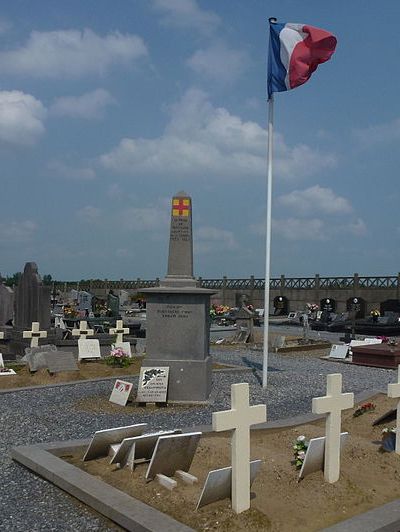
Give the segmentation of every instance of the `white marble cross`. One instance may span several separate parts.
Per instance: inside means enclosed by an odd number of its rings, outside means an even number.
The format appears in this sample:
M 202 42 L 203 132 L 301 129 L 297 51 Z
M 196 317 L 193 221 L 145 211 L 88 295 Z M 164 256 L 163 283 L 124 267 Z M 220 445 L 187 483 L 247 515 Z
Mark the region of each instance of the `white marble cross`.
M 39 338 L 46 338 L 47 336 L 47 331 L 40 331 L 40 326 L 39 322 L 32 322 L 32 329 L 29 331 L 23 331 L 23 338 L 31 338 L 30 348 L 31 347 L 38 347 L 39 343 Z
M 394 383 L 388 384 L 388 391 L 387 393 L 388 397 L 400 399 L 400 366 L 399 364 L 398 369 L 398 382 Z M 397 404 L 397 410 L 396 433 L 396 439 L 395 452 L 400 455 L 400 400 L 399 400 Z
M 312 398 L 312 412 L 316 414 L 327 414 L 325 434 L 324 476 L 325 480 L 330 483 L 334 483 L 339 479 L 340 469 L 340 452 L 341 446 L 340 442 L 341 426 L 341 411 L 354 407 L 354 393 L 348 393 L 342 394 L 342 374 L 331 374 L 327 376 L 327 395 L 323 397 Z
M 231 455 L 232 467 L 232 508 L 237 513 L 247 510 L 250 506 L 250 426 L 261 423 L 266 421 L 266 405 L 249 406 L 249 385 L 245 383 L 231 385 L 231 396 L 232 410 L 217 412 L 212 414 L 212 426 L 214 431 L 222 431 L 233 430 Z
M 90 329 L 88 329 L 88 326 L 87 321 L 80 321 L 79 329 L 72 329 L 72 336 L 78 336 L 78 339 L 85 338 L 89 336 L 93 336 L 94 334 L 94 330 Z
M 129 333 L 129 328 L 124 328 L 123 324 L 123 320 L 117 320 L 116 322 L 116 326 L 115 328 L 111 328 L 109 329 L 109 333 L 113 335 L 117 335 L 116 343 L 122 343 L 123 341 L 123 335 Z

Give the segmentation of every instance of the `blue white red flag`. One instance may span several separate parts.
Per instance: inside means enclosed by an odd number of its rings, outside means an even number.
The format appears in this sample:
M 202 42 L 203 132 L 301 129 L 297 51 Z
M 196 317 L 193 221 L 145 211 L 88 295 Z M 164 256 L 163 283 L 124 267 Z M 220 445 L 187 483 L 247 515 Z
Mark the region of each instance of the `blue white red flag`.
M 278 92 L 290 90 L 301 85 L 307 81 L 320 63 L 328 61 L 334 53 L 337 41 L 335 36 L 325 30 L 302 24 L 288 23 L 284 24 L 270 22 L 269 60 L 268 65 L 268 98 L 271 98 L 273 92 Z

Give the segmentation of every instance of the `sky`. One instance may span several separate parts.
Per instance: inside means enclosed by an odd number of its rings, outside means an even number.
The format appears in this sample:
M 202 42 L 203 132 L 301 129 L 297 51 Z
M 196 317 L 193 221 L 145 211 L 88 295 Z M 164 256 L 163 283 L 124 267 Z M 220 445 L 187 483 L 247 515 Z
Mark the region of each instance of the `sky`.
M 283 0 L 74 0 L 16 0 L 0 3 L 0 149 L 1 162 L 0 271 L 4 276 L 22 270 L 26 261 L 37 262 L 40 274 L 51 274 L 56 280 L 105 279 L 152 279 L 166 274 L 171 196 L 182 189 L 192 196 L 195 275 L 205 278 L 264 276 L 265 264 L 267 107 L 266 96 L 266 63 L 268 44 L 268 17 L 320 27 L 334 33 L 339 41 L 333 58 L 319 67 L 307 84 L 275 96 L 272 263 L 272 276 L 353 275 L 394 275 L 400 270 L 399 168 L 400 164 L 400 83 L 398 26 L 400 1 L 386 0 L 377 11 L 374 3 L 358 0 L 334 2 Z

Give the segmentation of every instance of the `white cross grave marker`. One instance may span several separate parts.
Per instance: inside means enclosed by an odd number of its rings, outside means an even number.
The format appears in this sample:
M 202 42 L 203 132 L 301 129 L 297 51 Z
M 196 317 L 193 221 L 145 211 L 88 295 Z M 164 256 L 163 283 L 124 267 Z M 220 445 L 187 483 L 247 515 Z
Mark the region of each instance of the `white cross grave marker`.
M 46 338 L 47 336 L 47 331 L 40 331 L 40 326 L 39 322 L 32 322 L 32 327 L 31 331 L 23 331 L 23 338 L 31 338 L 30 348 L 31 347 L 38 347 L 39 343 L 39 338 Z
M 400 366 L 399 364 L 398 369 L 398 382 L 394 383 L 388 384 L 388 390 L 387 395 L 391 398 L 396 398 L 400 399 Z M 399 400 L 397 404 L 397 409 L 396 432 L 396 437 L 395 452 L 400 455 L 400 400 Z
M 94 330 L 90 329 L 88 329 L 88 326 L 87 321 L 80 321 L 79 328 L 80 329 L 72 329 L 72 336 L 78 336 L 78 339 L 85 338 L 88 336 L 93 336 L 94 334 Z
M 261 423 L 266 421 L 266 405 L 249 406 L 249 385 L 246 383 L 240 383 L 231 385 L 231 399 L 232 409 L 224 411 L 218 412 L 212 414 L 212 426 L 214 431 L 220 431 L 233 430 L 231 455 L 232 467 L 232 508 L 237 513 L 247 510 L 250 506 L 250 426 Z
M 0 332 L 0 340 L 3 339 L 4 339 L 4 332 Z
M 342 394 L 342 374 L 331 374 L 327 376 L 327 395 L 323 397 L 312 398 L 312 412 L 316 414 L 327 414 L 325 434 L 324 478 L 327 482 L 332 483 L 336 482 L 339 478 L 340 470 L 340 451 L 341 447 L 340 443 L 341 425 L 341 411 L 354 407 L 354 393 L 348 393 Z
M 117 320 L 116 322 L 116 326 L 115 328 L 111 328 L 109 329 L 109 333 L 113 335 L 117 335 L 116 343 L 122 343 L 123 341 L 123 335 L 129 333 L 129 328 L 124 328 L 123 324 L 123 320 Z

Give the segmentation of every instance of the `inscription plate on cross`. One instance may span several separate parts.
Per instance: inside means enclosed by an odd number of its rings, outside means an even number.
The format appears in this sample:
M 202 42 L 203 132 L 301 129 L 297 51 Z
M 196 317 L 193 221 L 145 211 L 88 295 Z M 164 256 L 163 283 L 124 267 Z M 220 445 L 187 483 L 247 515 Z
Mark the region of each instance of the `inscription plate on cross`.
M 334 483 L 339 479 L 340 471 L 340 452 L 341 414 L 342 410 L 348 409 L 354 406 L 354 393 L 342 393 L 342 374 L 331 374 L 327 376 L 327 395 L 323 397 L 312 398 L 312 412 L 316 414 L 327 414 L 325 434 L 324 476 L 325 480 L 330 483 Z
M 237 514 L 250 508 L 250 429 L 251 425 L 262 423 L 266 421 L 266 405 L 249 406 L 249 385 L 245 383 L 231 385 L 231 398 L 232 410 L 217 412 L 212 414 L 212 426 L 214 431 L 221 431 L 234 430 L 232 438 L 231 458 L 232 464 L 232 508 Z
M 116 343 L 122 343 L 123 341 L 123 335 L 129 333 L 129 328 L 124 328 L 123 324 L 123 320 L 117 320 L 116 322 L 116 326 L 115 328 L 111 328 L 109 329 L 109 333 L 113 335 L 117 335 Z
M 399 364 L 398 369 L 398 383 L 392 383 L 388 384 L 388 391 L 387 393 L 388 397 L 400 399 L 400 366 Z M 396 454 L 400 454 L 400 400 L 399 400 L 397 404 L 397 408 L 396 431 L 396 439 L 395 450 Z

